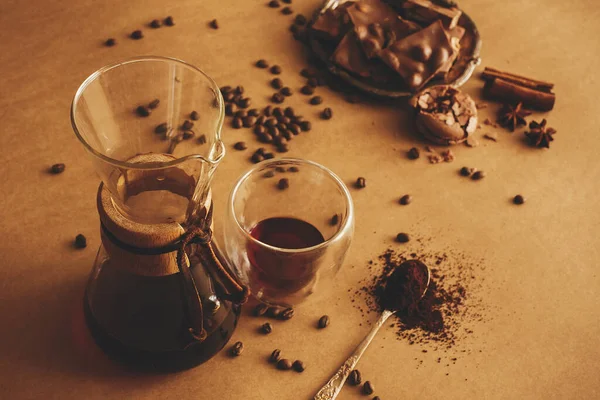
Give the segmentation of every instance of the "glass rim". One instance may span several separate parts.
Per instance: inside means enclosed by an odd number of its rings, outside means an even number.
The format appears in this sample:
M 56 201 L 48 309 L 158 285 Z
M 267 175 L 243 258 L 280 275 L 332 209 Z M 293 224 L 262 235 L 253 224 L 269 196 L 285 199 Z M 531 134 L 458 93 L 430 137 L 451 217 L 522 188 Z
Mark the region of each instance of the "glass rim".
M 335 242 L 347 232 L 351 228 L 354 218 L 354 206 L 350 192 L 345 184 L 336 174 L 326 167 L 316 162 L 304 159 L 296 158 L 281 158 L 262 161 L 243 174 L 236 182 L 231 192 L 228 204 L 229 210 L 232 214 L 238 229 L 242 231 L 246 239 L 269 250 L 291 254 L 295 254 L 311 252 L 326 247 Z M 328 239 L 318 244 L 313 246 L 296 249 L 283 248 L 267 244 L 253 237 L 247 230 L 243 228 L 238 219 L 235 211 L 234 200 L 242 184 L 253 174 L 265 166 L 288 162 L 315 167 L 332 179 L 341 190 L 347 207 L 347 214 L 337 231 Z
M 96 157 L 110 164 L 121 168 L 145 170 L 150 169 L 162 169 L 172 167 L 192 159 L 198 159 L 213 165 L 218 164 L 223 158 L 225 154 L 225 147 L 221 137 L 221 130 L 224 120 L 224 101 L 220 89 L 214 80 L 203 71 L 197 67 L 180 59 L 170 57 L 149 55 L 132 57 L 103 66 L 88 76 L 81 84 L 78 88 L 73 98 L 70 109 L 70 114 L 71 126 L 80 142 L 82 143 L 87 151 Z M 80 132 L 75 119 L 78 104 L 83 94 L 90 84 L 103 74 L 118 67 L 146 61 L 165 62 L 178 64 L 195 71 L 201 74 L 207 81 L 209 85 L 216 95 L 219 111 L 215 145 L 216 143 L 219 147 L 220 151 L 216 158 L 211 159 L 198 154 L 191 154 L 166 162 L 136 163 L 132 163 L 125 161 L 117 160 L 106 155 L 97 150 L 86 141 Z

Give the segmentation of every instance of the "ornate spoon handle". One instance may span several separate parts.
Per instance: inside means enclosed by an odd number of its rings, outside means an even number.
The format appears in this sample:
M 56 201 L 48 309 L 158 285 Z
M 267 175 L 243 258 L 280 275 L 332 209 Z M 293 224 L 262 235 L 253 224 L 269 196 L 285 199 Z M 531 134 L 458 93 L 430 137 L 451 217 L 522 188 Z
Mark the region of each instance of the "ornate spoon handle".
M 357 347 L 353 353 L 344 363 L 340 368 L 331 378 L 319 391 L 315 396 L 313 400 L 333 400 L 337 397 L 350 373 L 354 369 L 360 358 L 371 342 L 381 327 L 392 314 L 394 313 L 385 309 L 374 325 L 369 333 Z

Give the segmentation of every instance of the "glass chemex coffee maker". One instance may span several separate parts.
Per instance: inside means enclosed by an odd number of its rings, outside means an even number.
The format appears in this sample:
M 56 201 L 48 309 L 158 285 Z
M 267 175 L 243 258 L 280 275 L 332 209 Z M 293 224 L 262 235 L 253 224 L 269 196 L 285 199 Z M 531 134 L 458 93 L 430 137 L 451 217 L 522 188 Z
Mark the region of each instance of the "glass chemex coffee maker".
M 193 367 L 211 358 L 228 342 L 237 324 L 241 304 L 248 298 L 248 290 L 236 278 L 212 237 L 212 206 L 210 184 L 215 170 L 226 151 L 220 136 L 224 115 L 223 99 L 217 85 L 200 70 L 179 60 L 159 57 L 141 57 L 103 67 L 85 80 L 76 93 L 71 110 L 72 125 L 78 138 L 91 155 L 95 169 L 102 179 L 97 195 L 97 206 L 100 217 L 102 242 L 86 289 L 84 308 L 87 325 L 99 346 L 115 359 L 145 369 L 160 371 L 174 371 Z

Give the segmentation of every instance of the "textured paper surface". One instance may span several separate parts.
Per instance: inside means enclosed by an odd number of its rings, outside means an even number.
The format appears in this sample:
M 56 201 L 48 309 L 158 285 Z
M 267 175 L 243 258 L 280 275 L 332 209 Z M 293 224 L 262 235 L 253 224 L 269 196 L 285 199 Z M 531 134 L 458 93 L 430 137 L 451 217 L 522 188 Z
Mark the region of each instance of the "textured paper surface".
M 598 232 L 600 228 L 598 140 L 598 47 L 600 8 L 595 1 L 515 1 L 463 0 L 462 7 L 477 23 L 483 39 L 482 64 L 556 83 L 557 104 L 547 119 L 558 132 L 549 151 L 529 148 L 522 143 L 523 133 L 498 130 L 498 143 L 482 139 L 479 148 L 455 147 L 456 162 L 437 165 L 407 160 L 404 152 L 414 145 L 424 145 L 414 133 L 402 102 L 383 104 L 349 104 L 329 90 L 319 89 L 325 104 L 317 108 L 306 104 L 307 98 L 296 93 L 289 102 L 313 122 L 313 130 L 294 140 L 289 155 L 307 158 L 327 165 L 348 183 L 363 175 L 368 180 L 365 190 L 352 190 L 356 211 L 356 235 L 343 269 L 327 297 L 302 304 L 293 320 L 275 324 L 273 334 L 265 338 L 256 331 L 263 321 L 245 316 L 233 338 L 246 344 L 244 355 L 232 361 L 224 352 L 203 366 L 179 374 L 150 376 L 131 373 L 111 363 L 92 343 L 82 323 L 81 303 L 84 287 L 100 240 L 95 198 L 98 181 L 88 157 L 71 130 L 68 111 L 75 89 L 89 74 L 105 64 L 131 56 L 149 54 L 174 56 L 198 65 L 220 84 L 243 84 L 256 105 L 265 105 L 273 90 L 268 87 L 269 73 L 251 66 L 259 57 L 282 66 L 284 82 L 296 91 L 301 87 L 302 52 L 287 30 L 292 18 L 259 2 L 185 1 L 47 1 L 28 2 L 5 1 L 0 7 L 0 130 L 0 158 L 4 176 L 0 183 L 0 251 L 3 267 L 0 273 L 0 398 L 111 399 L 308 399 L 321 387 L 365 334 L 375 315 L 363 320 L 347 292 L 368 274 L 366 263 L 386 249 L 400 230 L 426 240 L 428 250 L 453 249 L 486 265 L 476 278 L 484 284 L 484 322 L 475 324 L 474 333 L 463 346 L 470 351 L 448 367 L 435 361 L 446 354 L 396 340 L 393 331 L 385 326 L 359 364 L 365 378 L 372 380 L 381 399 L 443 398 L 448 399 L 590 399 L 600 397 L 600 292 Z M 249 152 L 230 151 L 219 169 L 213 186 L 218 223 L 222 223 L 227 195 L 236 178 L 249 167 Z M 304 374 L 277 372 L 264 360 L 276 346 L 292 359 L 301 358 L 308 366 Z M 127 35 L 153 19 L 173 15 L 177 26 L 145 31 L 142 41 L 128 40 Z M 483 181 L 473 182 L 456 173 L 464 165 L 477 167 L 489 173 Z M 250 132 L 223 129 L 228 147 L 241 138 L 256 147 Z M 319 1 L 294 1 L 293 10 L 309 15 Z M 78 252 L 70 244 L 78 232 L 87 235 L 89 248 Z M 482 83 L 475 75 L 464 89 L 478 100 Z M 322 313 L 331 315 L 331 327 L 319 332 L 313 327 Z M 66 171 L 57 177 L 45 172 L 55 162 L 66 162 Z M 339 399 L 366 399 L 356 389 L 344 388 Z M 327 105 L 334 110 L 333 120 L 318 121 L 318 111 Z M 410 192 L 415 200 L 407 207 L 398 206 L 397 197 Z M 509 201 L 518 192 L 529 199 L 519 208 Z M 481 119 L 493 118 L 497 105 L 481 110 Z M 101 45 L 107 37 L 116 37 L 119 45 L 108 49 Z M 219 19 L 219 31 L 207 27 L 213 17 Z M 494 129 L 483 126 L 478 135 Z

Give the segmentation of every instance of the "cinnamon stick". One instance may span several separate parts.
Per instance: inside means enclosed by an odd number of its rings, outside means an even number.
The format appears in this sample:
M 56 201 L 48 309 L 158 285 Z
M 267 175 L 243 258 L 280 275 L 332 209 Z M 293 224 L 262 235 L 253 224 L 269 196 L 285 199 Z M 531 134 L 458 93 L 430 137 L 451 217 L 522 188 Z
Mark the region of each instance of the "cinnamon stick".
M 555 94 L 536 90 L 531 88 L 518 85 L 500 78 L 496 78 L 487 82 L 484 87 L 484 93 L 489 98 L 517 104 L 521 101 L 526 108 L 544 111 L 549 111 L 554 107 L 555 99 Z
M 500 78 L 506 81 L 511 82 L 517 84 L 521 86 L 528 87 L 537 90 L 544 91 L 550 93 L 555 84 L 524 77 L 519 75 L 500 71 L 496 69 L 489 67 L 485 67 L 485 68 L 481 75 L 484 80 L 492 80 L 496 78 Z

